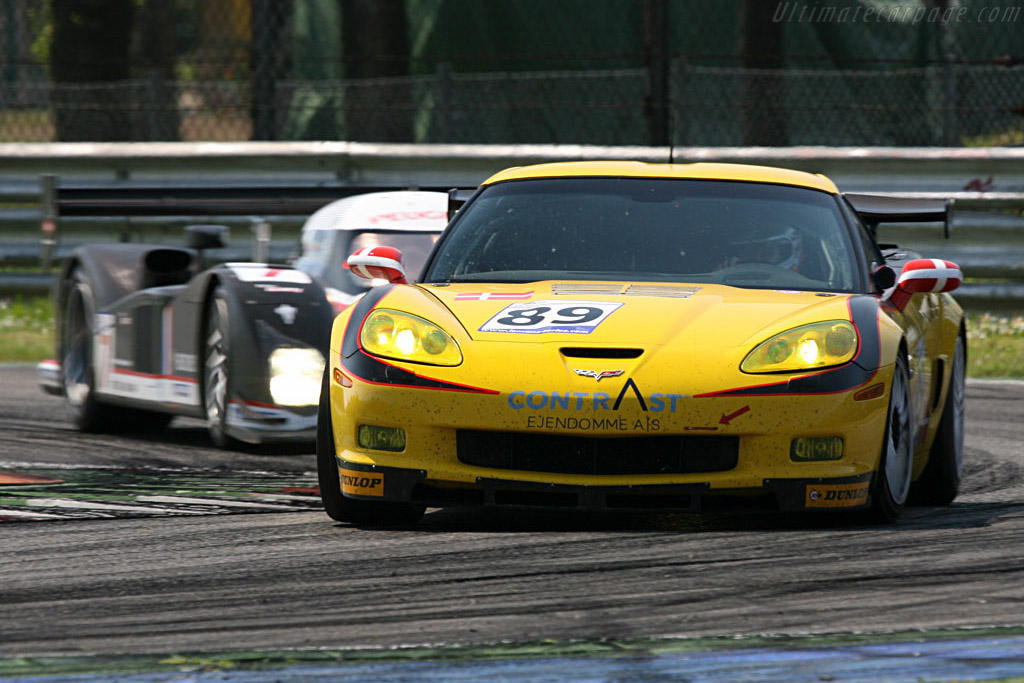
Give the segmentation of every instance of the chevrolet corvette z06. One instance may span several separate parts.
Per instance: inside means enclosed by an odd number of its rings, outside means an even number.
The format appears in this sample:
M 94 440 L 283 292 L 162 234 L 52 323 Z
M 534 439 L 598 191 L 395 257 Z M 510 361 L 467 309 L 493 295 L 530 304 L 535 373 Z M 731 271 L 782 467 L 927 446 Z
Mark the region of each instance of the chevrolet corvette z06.
M 624 161 L 555 163 L 509 169 L 488 178 L 456 213 L 430 256 L 420 282 L 408 282 L 399 250 L 386 247 L 360 249 L 347 260 L 354 274 L 390 282 L 367 293 L 334 320 L 319 407 L 317 447 L 321 493 L 326 511 L 335 520 L 369 525 L 414 523 L 429 506 L 494 506 L 619 510 L 865 510 L 876 520 L 893 521 L 910 499 L 943 505 L 956 497 L 962 470 L 966 337 L 963 310 L 949 294 L 963 278 L 955 263 L 880 249 L 874 233 L 879 222 L 948 219 L 948 205 L 843 193 L 826 177 L 786 169 L 713 163 L 657 164 Z

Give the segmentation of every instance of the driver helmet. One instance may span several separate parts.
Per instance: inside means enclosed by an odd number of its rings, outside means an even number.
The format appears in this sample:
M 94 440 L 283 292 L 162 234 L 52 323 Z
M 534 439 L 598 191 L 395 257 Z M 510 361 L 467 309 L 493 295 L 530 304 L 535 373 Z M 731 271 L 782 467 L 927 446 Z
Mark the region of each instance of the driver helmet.
M 734 241 L 730 243 L 731 256 L 726 257 L 719 267 L 723 268 L 743 263 L 770 263 L 784 269 L 797 271 L 802 259 L 802 238 L 798 230 L 790 226 L 778 233 L 765 237 L 760 237 Z

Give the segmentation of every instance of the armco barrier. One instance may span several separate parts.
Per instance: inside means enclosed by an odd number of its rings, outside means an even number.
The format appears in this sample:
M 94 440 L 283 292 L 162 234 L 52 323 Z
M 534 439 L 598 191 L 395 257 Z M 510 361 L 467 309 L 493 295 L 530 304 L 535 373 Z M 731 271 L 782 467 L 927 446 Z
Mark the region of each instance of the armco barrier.
M 938 225 L 880 227 L 880 238 L 928 255 L 958 261 L 971 281 L 957 295 L 970 306 L 1004 308 L 1024 305 L 1024 148 L 668 148 L 559 145 L 427 145 L 332 142 L 259 142 L 251 143 L 104 143 L 0 144 L 0 291 L 41 291 L 47 287 L 48 275 L 37 271 L 49 238 L 40 226 L 56 225 L 51 254 L 57 259 L 79 243 L 101 240 L 180 242 L 183 225 L 198 222 L 221 222 L 233 227 L 233 244 L 221 257 L 247 260 L 256 252 L 255 227 L 269 223 L 272 229 L 268 257 L 281 262 L 293 254 L 304 215 L 310 208 L 283 210 L 259 192 L 282 187 L 300 188 L 326 201 L 354 192 L 378 188 L 472 187 L 491 174 L 506 167 L 560 160 L 632 159 L 650 162 L 708 161 L 773 165 L 827 174 L 845 191 L 924 197 L 954 197 L 955 203 L 953 238 L 946 241 Z M 84 216 L 56 216 L 56 223 L 44 222 L 43 176 L 55 176 L 58 188 L 98 188 L 114 194 L 191 187 L 249 189 L 251 201 L 232 208 L 232 213 L 172 212 L 167 215 L 128 215 L 103 209 Z

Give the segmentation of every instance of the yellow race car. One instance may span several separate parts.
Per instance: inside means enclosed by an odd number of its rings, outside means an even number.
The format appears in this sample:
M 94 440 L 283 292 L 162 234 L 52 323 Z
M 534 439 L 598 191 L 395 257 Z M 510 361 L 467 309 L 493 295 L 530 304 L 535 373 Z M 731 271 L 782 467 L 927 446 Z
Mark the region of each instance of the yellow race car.
M 339 521 L 370 525 L 414 524 L 429 506 L 491 506 L 632 511 L 805 510 L 866 510 L 877 520 L 892 521 L 910 500 L 946 505 L 956 496 L 962 472 L 966 338 L 963 310 L 949 294 L 963 279 L 955 263 L 880 249 L 874 234 L 878 222 L 948 219 L 948 205 L 842 193 L 824 176 L 776 168 L 712 163 L 670 164 L 612 161 L 553 163 L 509 169 L 487 179 L 455 213 L 417 282 L 408 281 L 399 251 L 390 247 L 365 247 L 348 258 L 353 274 L 383 282 L 334 319 L 318 417 L 317 452 L 321 494 L 327 514 Z

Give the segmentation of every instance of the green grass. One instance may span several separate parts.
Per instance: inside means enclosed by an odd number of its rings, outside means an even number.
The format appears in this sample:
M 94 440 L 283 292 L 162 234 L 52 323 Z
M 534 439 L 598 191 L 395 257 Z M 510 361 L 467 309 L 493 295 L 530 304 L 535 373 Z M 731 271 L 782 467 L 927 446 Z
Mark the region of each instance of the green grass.
M 968 375 L 972 377 L 1005 378 L 1024 378 L 1024 315 L 1000 315 L 985 313 L 968 315 Z M 27 298 L 17 297 L 0 297 L 0 362 L 36 362 L 53 356 L 53 307 L 50 297 L 33 297 Z
M 968 376 L 975 377 L 1008 378 L 1024 378 L 1024 315 L 999 315 L 987 313 L 969 314 L 967 323 L 968 337 Z
M 0 362 L 35 362 L 52 357 L 54 352 L 53 333 L 54 327 L 53 306 L 50 297 L 32 297 L 27 299 L 18 296 L 11 298 L 0 298 Z

